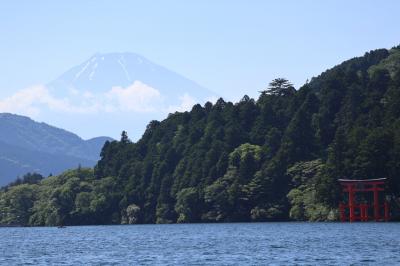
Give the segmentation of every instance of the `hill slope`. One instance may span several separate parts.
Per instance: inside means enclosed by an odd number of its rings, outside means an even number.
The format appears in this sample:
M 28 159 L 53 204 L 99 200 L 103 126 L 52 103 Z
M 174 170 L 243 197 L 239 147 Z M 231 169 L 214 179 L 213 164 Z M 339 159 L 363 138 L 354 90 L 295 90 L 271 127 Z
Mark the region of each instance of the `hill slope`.
M 31 185 L 25 184 L 9 188 L 0 194 L 0 221 L 7 224 L 11 223 L 37 225 L 143 223 L 249 221 L 300 220 L 337 220 L 337 208 L 340 195 L 336 179 L 344 177 L 354 179 L 388 177 L 389 181 L 388 189 L 397 200 L 400 194 L 400 46 L 390 50 L 382 49 L 369 52 L 363 56 L 349 60 L 323 73 L 296 91 L 287 83 L 277 80 L 256 100 L 245 97 L 235 104 L 219 99 L 216 104 L 195 105 L 190 112 L 176 113 L 161 122 L 151 121 L 141 139 L 136 143 L 130 142 L 126 135 L 119 141 L 107 142 L 101 153 L 101 159 L 94 169 L 76 169 Z M 10 198 L 21 204 L 10 204 Z
M 74 134 L 61 129 L 50 126 L 44 123 L 38 123 L 26 117 L 5 113 L 0 113 L 0 185 L 4 185 L 12 181 L 18 176 L 31 172 L 37 172 L 44 175 L 57 174 L 68 169 L 77 167 L 80 163 L 83 166 L 93 166 L 99 158 L 99 154 L 102 147 L 106 141 L 111 139 L 106 137 L 102 137 L 86 141 Z

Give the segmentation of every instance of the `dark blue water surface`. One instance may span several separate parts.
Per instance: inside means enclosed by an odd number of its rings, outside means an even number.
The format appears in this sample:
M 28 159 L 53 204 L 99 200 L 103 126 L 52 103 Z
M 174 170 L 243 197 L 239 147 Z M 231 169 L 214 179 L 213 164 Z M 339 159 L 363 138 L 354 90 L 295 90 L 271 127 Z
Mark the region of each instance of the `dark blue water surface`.
M 161 225 L 103 226 L 69 227 L 64 229 L 52 228 L 0 228 L 0 264 L 5 265 L 25 264 L 34 265 L 162 265 L 264 265 L 268 264 L 285 265 L 301 264 L 299 265 L 400 265 L 400 224 L 394 223 L 262 223 L 239 224 L 207 224 Z

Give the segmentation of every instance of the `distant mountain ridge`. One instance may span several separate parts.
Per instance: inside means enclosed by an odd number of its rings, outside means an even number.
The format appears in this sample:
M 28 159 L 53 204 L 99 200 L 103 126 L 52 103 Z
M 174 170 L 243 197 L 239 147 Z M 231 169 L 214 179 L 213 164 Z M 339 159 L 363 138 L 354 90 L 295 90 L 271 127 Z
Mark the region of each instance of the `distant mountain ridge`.
M 67 169 L 77 167 L 78 165 L 87 166 L 93 166 L 97 161 L 99 157 L 100 151 L 105 142 L 113 139 L 106 137 L 100 137 L 88 140 L 84 140 L 78 136 L 68 131 L 51 126 L 45 123 L 38 123 L 27 117 L 6 113 L 0 113 L 0 185 L 4 185 L 27 172 L 37 172 L 46 175 L 59 173 Z

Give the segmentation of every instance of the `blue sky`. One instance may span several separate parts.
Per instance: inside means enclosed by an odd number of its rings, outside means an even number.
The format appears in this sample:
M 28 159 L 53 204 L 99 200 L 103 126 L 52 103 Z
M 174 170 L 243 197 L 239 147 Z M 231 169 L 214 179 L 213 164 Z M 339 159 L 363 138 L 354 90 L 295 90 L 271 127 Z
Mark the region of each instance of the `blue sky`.
M 46 84 L 65 71 L 87 59 L 96 52 L 134 52 L 187 77 L 229 99 L 235 100 L 246 94 L 253 97 L 275 77 L 286 77 L 298 87 L 311 77 L 345 60 L 375 48 L 388 48 L 400 44 L 400 1 L 331 1 L 232 1 L 74 1 L 10 1 L 0 2 L 0 100 L 32 85 Z M 85 137 L 106 134 L 93 127 L 93 133 L 84 133 Z M 57 126 L 63 126 L 61 121 Z

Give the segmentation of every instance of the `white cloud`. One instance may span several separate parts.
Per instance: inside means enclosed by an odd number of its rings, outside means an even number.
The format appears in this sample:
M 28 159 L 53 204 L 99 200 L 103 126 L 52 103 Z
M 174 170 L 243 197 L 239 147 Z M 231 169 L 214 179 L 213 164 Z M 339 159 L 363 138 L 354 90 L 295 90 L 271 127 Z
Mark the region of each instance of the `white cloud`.
M 19 91 L 13 95 L 2 100 L 0 100 L 0 112 L 7 112 L 18 113 L 33 116 L 37 116 L 41 111 L 40 105 L 44 105 L 48 106 L 51 110 L 69 110 L 71 107 L 65 99 L 57 99 L 51 96 L 48 91 L 44 86 L 34 86 Z
M 137 112 L 152 112 L 157 111 L 162 99 L 159 91 L 139 81 L 135 81 L 132 85 L 125 88 L 119 87 L 113 87 L 109 92 L 98 94 L 94 94 L 88 91 L 82 92 L 75 90 L 69 90 L 69 98 L 60 98 L 53 96 L 47 88 L 41 85 L 30 87 L 19 91 L 13 95 L 0 100 L 0 112 L 7 112 L 36 117 L 46 108 L 52 111 L 56 111 L 64 113 L 91 114 L 95 114 L 103 112 L 132 111 Z
M 178 111 L 179 112 L 188 111 L 197 103 L 196 99 L 195 99 L 188 94 L 186 92 L 183 96 L 179 97 L 180 101 L 181 101 L 180 105 L 176 106 L 169 106 L 167 110 L 171 113 L 174 112 Z
M 79 90 L 78 90 L 74 88 L 69 88 L 69 93 L 72 95 L 79 95 Z
M 83 97 L 87 99 L 91 99 L 95 98 L 95 95 L 92 93 L 88 91 L 85 91 L 82 95 Z
M 125 88 L 119 87 L 114 87 L 106 94 L 107 98 L 113 102 L 115 107 L 121 111 L 149 112 L 156 111 L 158 103 L 161 103 L 161 95 L 159 91 L 139 81 L 135 81 L 131 86 Z

